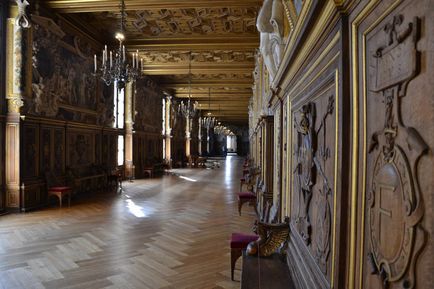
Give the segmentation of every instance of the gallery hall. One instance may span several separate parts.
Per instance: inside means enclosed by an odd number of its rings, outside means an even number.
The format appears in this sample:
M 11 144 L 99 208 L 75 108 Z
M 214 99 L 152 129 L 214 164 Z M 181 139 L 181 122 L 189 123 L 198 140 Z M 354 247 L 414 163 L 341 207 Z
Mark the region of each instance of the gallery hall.
M 434 0 L 0 0 L 0 289 L 434 289 Z

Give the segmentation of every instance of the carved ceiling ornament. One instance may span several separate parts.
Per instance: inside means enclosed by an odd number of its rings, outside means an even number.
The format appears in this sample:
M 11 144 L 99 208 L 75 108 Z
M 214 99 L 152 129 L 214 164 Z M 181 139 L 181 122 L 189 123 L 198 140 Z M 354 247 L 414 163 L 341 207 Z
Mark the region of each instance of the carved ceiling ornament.
M 281 0 L 265 0 L 263 5 L 258 15 L 257 24 L 257 28 L 260 33 L 260 50 L 267 68 L 270 75 L 270 83 L 272 82 L 276 74 L 283 56 L 284 46 L 283 35 L 284 37 L 284 27 L 285 11 Z
M 400 98 L 405 97 L 408 83 L 417 75 L 420 61 L 420 56 L 416 48 L 418 33 L 418 18 L 413 19 L 404 23 L 404 15 L 397 15 L 377 33 L 385 33 L 385 45 L 371 52 L 370 63 L 370 73 L 371 79 L 370 90 L 383 95 L 385 121 L 383 130 L 373 133 L 368 153 L 376 154 L 372 178 L 371 190 L 368 194 L 368 227 L 370 247 L 369 260 L 372 266 L 372 274 L 378 274 L 382 281 L 384 289 L 389 287 L 390 283 L 401 282 L 403 288 L 414 288 L 415 284 L 414 275 L 417 258 L 424 245 L 425 233 L 420 223 L 424 214 L 423 203 L 418 182 L 417 164 L 422 155 L 427 152 L 428 147 L 415 128 L 405 126 L 402 122 Z
M 214 79 L 223 80 L 252 80 L 252 74 L 250 73 L 217 73 L 205 74 L 201 73 L 197 74 L 198 73 L 192 73 L 191 75 L 191 79 L 194 80 L 216 80 Z M 188 78 L 188 74 L 179 74 L 175 75 L 170 75 L 164 76 L 166 81 L 188 81 L 189 77 Z
M 140 57 L 143 58 L 144 64 L 171 63 L 183 63 L 188 64 L 190 55 L 191 53 L 191 63 L 202 63 L 206 62 L 215 63 L 226 63 L 249 62 L 253 61 L 254 57 L 254 52 L 250 51 L 217 50 L 213 51 L 202 51 L 198 52 L 182 51 L 170 51 L 166 52 L 156 51 L 146 51 L 140 52 Z
M 249 8 L 213 8 L 163 9 L 156 9 L 128 11 L 126 18 L 126 35 L 128 39 L 148 37 L 166 37 L 183 35 L 198 36 L 214 34 L 220 35 L 233 34 L 256 34 L 255 21 L 257 14 L 257 7 Z M 114 20 L 120 17 L 118 12 L 102 12 L 93 14 L 91 18 L 83 12 L 81 16 L 92 23 L 96 27 L 116 29 Z

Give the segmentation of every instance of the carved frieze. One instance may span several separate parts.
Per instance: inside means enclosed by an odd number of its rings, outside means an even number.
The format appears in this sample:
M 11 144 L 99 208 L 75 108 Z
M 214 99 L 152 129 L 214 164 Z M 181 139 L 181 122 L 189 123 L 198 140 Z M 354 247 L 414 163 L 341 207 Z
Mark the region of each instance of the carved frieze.
M 199 74 L 193 73 L 191 75 L 191 79 L 194 80 L 211 80 L 215 79 L 222 80 L 232 80 L 236 79 L 237 80 L 252 80 L 252 74 L 250 73 L 227 73 L 222 72 L 222 73 Z M 169 76 L 165 76 L 165 81 L 168 82 L 184 81 L 188 81 L 189 78 L 188 75 L 167 75 Z
M 369 256 L 373 274 L 378 274 L 386 289 L 391 283 L 400 282 L 403 288 L 415 288 L 415 270 L 417 258 L 424 245 L 424 231 L 420 224 L 424 214 L 423 203 L 418 183 L 417 164 L 422 155 L 427 152 L 427 145 L 415 128 L 406 126 L 402 121 L 401 98 L 408 97 L 406 89 L 409 82 L 417 75 L 420 62 L 420 55 L 416 48 L 419 30 L 417 18 L 411 19 L 405 19 L 403 15 L 395 15 L 378 33 L 384 34 L 384 44 L 370 51 L 369 60 L 370 90 L 383 98 L 384 127 L 372 135 L 369 149 L 369 153 L 374 160 L 374 164 L 372 172 L 372 182 L 368 191 L 368 226 L 370 251 Z
M 226 63 L 249 62 L 253 61 L 254 57 L 254 52 L 250 51 L 217 50 L 211 51 L 203 51 L 191 52 L 191 63 L 202 63 L 206 62 L 215 63 Z M 140 57 L 143 58 L 144 64 L 175 63 L 181 63 L 188 64 L 190 55 L 190 51 L 169 51 L 165 52 L 161 51 L 140 51 Z

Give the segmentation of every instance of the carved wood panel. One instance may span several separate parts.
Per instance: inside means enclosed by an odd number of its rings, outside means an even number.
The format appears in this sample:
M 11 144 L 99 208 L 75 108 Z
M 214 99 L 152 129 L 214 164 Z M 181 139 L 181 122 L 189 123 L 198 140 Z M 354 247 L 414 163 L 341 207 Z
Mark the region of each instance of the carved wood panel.
M 318 92 L 300 102 L 292 107 L 292 143 L 291 154 L 292 162 L 289 172 L 293 176 L 289 176 L 292 180 L 292 189 L 291 208 L 292 224 L 298 237 L 303 244 L 299 244 L 303 250 L 307 250 L 309 258 L 305 261 L 313 263 L 310 273 L 302 273 L 317 275 L 316 287 L 330 286 L 332 271 L 333 231 L 335 213 L 334 202 L 337 186 L 335 182 L 335 175 L 337 171 L 337 153 L 335 144 L 337 130 L 336 115 L 336 95 L 334 95 L 334 85 L 333 87 Z M 328 281 L 318 281 L 324 278 Z M 318 274 L 323 274 L 321 278 Z
M 39 176 L 39 128 L 36 124 L 32 125 L 28 124 L 24 124 L 22 128 L 22 133 L 21 156 L 21 166 L 22 170 L 21 173 L 21 177 L 25 179 L 30 178 L 35 178 Z
M 360 100 L 367 105 L 362 107 L 361 122 L 366 128 L 366 134 L 361 139 L 361 144 L 366 152 L 366 158 L 361 157 L 358 177 L 362 180 L 359 184 L 359 191 L 364 193 L 358 204 L 361 222 L 359 228 L 361 250 L 359 257 L 360 264 L 358 285 L 362 288 L 376 289 L 389 288 L 431 288 L 434 280 L 432 276 L 433 257 L 432 240 L 427 237 L 432 234 L 432 188 L 433 182 L 432 155 L 428 154 L 434 144 L 433 129 L 433 121 L 434 107 L 426 103 L 432 103 L 433 84 L 428 81 L 433 76 L 432 59 L 434 43 L 426 40 L 434 28 L 433 11 L 426 8 L 433 7 L 433 1 L 406 1 L 387 12 L 388 2 L 375 8 L 361 24 L 358 36 L 365 44 L 363 52 L 365 57 L 359 56 L 359 69 L 366 69 L 366 93 L 360 93 Z M 363 136 L 363 128 L 358 135 Z M 426 219 L 430 219 L 431 227 Z
M 95 163 L 95 136 L 93 132 L 85 130 L 69 130 L 67 134 L 68 134 L 67 143 L 67 166 L 74 168 L 82 168 L 91 165 Z

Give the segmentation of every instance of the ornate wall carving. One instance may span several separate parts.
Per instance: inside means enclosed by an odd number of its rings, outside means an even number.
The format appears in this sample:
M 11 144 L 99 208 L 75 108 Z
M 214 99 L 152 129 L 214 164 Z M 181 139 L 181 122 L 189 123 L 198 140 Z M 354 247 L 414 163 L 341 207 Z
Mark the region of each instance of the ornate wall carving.
M 260 37 L 261 41 L 260 46 L 260 50 L 271 79 L 270 83 L 272 82 L 276 74 L 283 56 L 284 48 L 284 22 L 285 18 L 284 13 L 284 7 L 281 0 L 265 0 L 263 5 L 258 15 L 257 24 L 257 28 L 260 33 Z
M 419 19 L 406 17 L 402 14 L 395 14 L 370 38 L 378 41 L 368 43 L 369 88 L 374 93 L 372 97 L 382 97 L 383 128 L 371 134 L 371 139 L 369 147 L 369 158 L 374 159 L 371 168 L 371 182 L 368 186 L 367 199 L 369 255 L 368 260 L 371 266 L 371 272 L 378 275 L 385 288 L 395 283 L 401 283 L 403 288 L 415 288 L 415 274 L 417 258 L 424 245 L 425 231 L 421 225 L 424 212 L 423 200 L 421 196 L 417 169 L 419 160 L 427 151 L 428 147 L 416 128 L 404 124 L 402 113 L 407 110 L 402 104 L 401 98 L 409 98 L 413 96 L 407 93 L 407 87 L 412 80 L 419 73 L 420 61 L 420 55 L 416 47 L 419 35 Z

